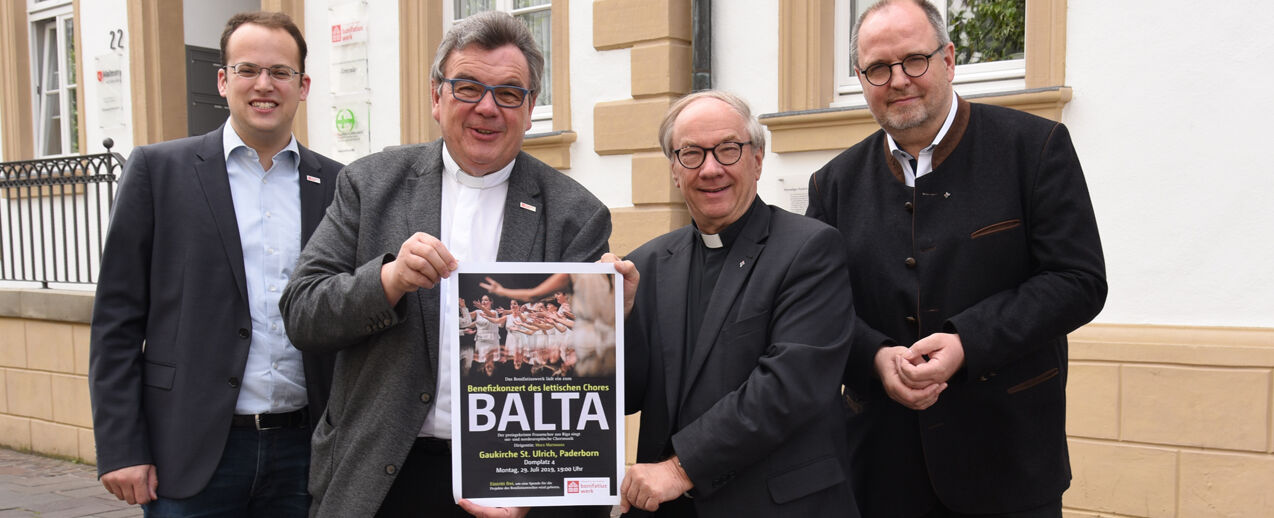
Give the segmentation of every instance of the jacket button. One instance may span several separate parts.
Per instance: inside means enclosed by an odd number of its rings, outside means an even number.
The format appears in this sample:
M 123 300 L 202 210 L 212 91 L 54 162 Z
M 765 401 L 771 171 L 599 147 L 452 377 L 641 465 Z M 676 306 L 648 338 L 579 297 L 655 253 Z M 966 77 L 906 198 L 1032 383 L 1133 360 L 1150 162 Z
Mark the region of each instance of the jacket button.
M 916 317 L 912 316 L 908 316 L 904 318 L 908 324 L 912 324 L 913 325 L 917 324 L 918 321 Z
M 384 326 L 389 326 L 392 322 L 389 318 L 385 319 L 382 322 Z
M 232 388 L 239 388 L 240 384 L 240 379 L 237 377 L 232 377 L 228 378 L 228 385 Z
M 394 475 L 396 473 L 397 469 L 395 465 L 391 464 L 385 466 L 385 473 L 390 475 Z
M 904 208 L 908 213 L 912 213 L 914 210 L 914 206 L 912 202 L 909 201 L 904 203 Z
M 240 328 L 238 331 L 238 336 L 242 339 L 246 339 L 250 337 L 250 331 L 246 328 Z
M 426 392 L 422 393 L 421 392 L 420 398 L 421 402 L 427 404 L 432 400 L 432 397 L 430 393 Z
M 915 268 L 917 263 L 914 257 L 909 257 L 905 259 L 904 263 L 907 268 Z

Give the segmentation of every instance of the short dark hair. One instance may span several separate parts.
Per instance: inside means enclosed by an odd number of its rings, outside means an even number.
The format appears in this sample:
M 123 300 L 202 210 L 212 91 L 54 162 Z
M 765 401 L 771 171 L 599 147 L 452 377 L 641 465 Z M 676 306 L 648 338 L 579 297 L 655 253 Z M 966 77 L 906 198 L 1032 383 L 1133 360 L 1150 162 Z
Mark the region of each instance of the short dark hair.
M 234 31 L 244 24 L 253 24 L 272 29 L 282 29 L 288 32 L 296 42 L 299 52 L 300 64 L 300 72 L 305 72 L 305 63 L 307 55 L 307 46 L 302 32 L 287 14 L 279 12 L 256 11 L 237 13 L 228 20 L 220 39 L 220 50 L 222 63 L 227 65 L 227 48 L 230 37 Z M 261 64 L 269 67 L 274 64 Z
M 484 11 L 465 18 L 454 25 L 444 36 L 437 50 L 431 70 L 431 80 L 440 87 L 445 76 L 443 71 L 452 52 L 468 47 L 472 44 L 476 44 L 487 50 L 493 50 L 506 45 L 512 44 L 522 52 L 527 62 L 529 73 L 528 84 L 524 86 L 533 94 L 540 93 L 545 62 L 542 52 L 526 25 L 509 14 L 501 11 Z

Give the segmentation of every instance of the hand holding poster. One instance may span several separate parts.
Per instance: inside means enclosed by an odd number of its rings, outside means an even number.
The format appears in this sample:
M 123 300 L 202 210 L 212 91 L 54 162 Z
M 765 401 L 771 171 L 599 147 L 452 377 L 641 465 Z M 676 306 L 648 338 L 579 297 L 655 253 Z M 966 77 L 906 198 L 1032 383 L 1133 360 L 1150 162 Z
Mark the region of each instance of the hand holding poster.
M 452 463 L 454 496 L 490 507 L 618 504 L 618 491 L 624 466 L 622 324 L 622 283 L 611 264 L 577 263 L 465 263 L 448 282 L 442 305 L 444 332 L 458 332 L 460 348 L 452 382 Z

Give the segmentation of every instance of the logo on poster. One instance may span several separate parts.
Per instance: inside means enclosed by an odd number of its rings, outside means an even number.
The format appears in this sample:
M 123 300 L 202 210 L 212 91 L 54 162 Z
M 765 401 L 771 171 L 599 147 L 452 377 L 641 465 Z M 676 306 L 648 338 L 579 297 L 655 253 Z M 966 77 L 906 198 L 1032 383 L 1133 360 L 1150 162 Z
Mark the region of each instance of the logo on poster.
M 593 478 L 564 479 L 565 482 L 566 494 L 571 495 L 610 495 L 610 478 L 599 477 Z

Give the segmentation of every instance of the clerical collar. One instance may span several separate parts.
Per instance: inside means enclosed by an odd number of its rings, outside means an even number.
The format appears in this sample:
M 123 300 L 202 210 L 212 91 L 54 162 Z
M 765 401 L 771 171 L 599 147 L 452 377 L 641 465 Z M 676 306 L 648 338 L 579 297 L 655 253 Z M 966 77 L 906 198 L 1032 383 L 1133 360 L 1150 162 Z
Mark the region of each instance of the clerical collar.
M 737 220 L 731 223 L 724 229 L 720 232 L 716 234 L 706 234 L 698 231 L 701 242 L 708 248 L 712 249 L 725 248 L 729 248 L 733 243 L 746 225 L 749 218 L 763 202 L 756 196 L 746 212 Z M 696 230 L 698 230 L 697 223 L 691 223 L 695 225 Z
M 458 163 L 453 159 L 444 141 L 442 153 L 444 174 L 463 186 L 474 189 L 485 189 L 497 186 L 507 181 L 511 174 L 516 159 L 511 161 L 502 168 L 498 170 L 480 177 L 471 175 L 460 168 Z

